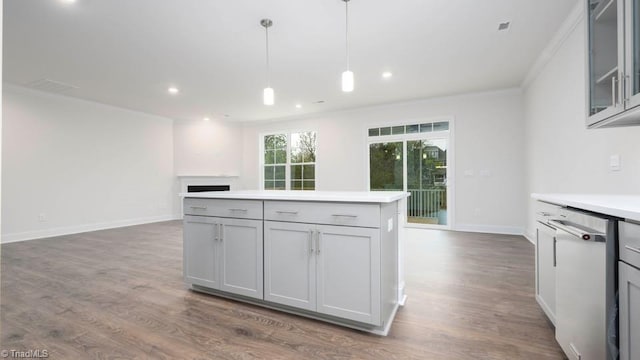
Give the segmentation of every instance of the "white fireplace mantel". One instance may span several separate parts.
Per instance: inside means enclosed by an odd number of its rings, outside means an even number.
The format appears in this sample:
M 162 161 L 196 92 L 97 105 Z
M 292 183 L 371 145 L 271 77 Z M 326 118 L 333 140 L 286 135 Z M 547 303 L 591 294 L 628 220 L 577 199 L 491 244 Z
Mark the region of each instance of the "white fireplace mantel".
M 231 191 L 241 190 L 240 177 L 236 175 L 228 175 L 224 174 L 218 175 L 213 175 L 193 174 L 191 175 L 181 174 L 177 176 L 179 183 L 179 193 L 186 193 L 189 185 L 229 185 Z M 179 199 L 180 205 L 180 217 L 184 212 L 182 198 Z

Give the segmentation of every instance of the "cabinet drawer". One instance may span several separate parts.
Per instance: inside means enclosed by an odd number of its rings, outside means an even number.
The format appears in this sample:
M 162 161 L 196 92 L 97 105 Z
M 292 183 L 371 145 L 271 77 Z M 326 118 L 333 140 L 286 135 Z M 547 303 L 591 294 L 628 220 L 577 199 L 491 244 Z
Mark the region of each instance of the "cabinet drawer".
M 184 198 L 184 214 L 189 215 L 212 216 L 232 218 L 251 219 L 257 219 L 261 220 L 263 217 L 263 201 L 255 200 L 202 199 L 198 198 Z
M 380 227 L 380 206 L 377 204 L 333 203 L 280 201 L 265 201 L 264 206 L 265 216 L 265 220 L 308 223 L 378 228 Z
M 640 267 L 640 224 L 637 224 L 629 222 L 619 222 L 620 247 L 619 252 L 620 258 L 626 262 L 637 267 Z

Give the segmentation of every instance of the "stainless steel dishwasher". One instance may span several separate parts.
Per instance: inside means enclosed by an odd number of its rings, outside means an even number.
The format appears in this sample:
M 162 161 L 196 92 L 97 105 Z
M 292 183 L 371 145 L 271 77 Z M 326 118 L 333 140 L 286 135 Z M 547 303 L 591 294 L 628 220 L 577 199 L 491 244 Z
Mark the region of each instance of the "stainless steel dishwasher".
M 574 209 L 561 209 L 558 219 L 548 221 L 556 230 L 556 339 L 570 360 L 585 360 L 618 359 L 617 343 L 617 307 L 616 302 L 617 280 L 617 254 L 616 249 L 617 219 Z

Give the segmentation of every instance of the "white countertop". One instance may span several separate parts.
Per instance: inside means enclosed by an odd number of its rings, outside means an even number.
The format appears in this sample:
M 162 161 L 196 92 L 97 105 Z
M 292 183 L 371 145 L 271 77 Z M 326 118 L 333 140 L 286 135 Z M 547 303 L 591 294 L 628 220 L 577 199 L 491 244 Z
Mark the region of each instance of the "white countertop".
M 197 198 L 228 199 L 272 200 L 305 201 L 344 202 L 379 203 L 390 203 L 408 197 L 410 193 L 398 191 L 345 192 L 313 191 L 270 191 L 246 190 L 244 191 L 226 191 L 180 193 L 180 197 Z
M 535 199 L 559 205 L 568 206 L 576 208 L 632 220 L 636 221 L 640 221 L 640 195 L 616 195 L 594 194 L 539 194 L 535 193 L 530 196 Z

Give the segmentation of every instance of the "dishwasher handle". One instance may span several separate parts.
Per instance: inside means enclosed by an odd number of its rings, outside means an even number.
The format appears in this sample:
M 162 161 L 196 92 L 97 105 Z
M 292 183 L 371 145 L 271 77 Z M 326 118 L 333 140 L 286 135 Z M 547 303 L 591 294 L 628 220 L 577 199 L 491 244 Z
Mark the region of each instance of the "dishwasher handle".
M 562 220 L 549 220 L 548 224 L 558 229 L 568 233 L 585 241 L 605 242 L 605 235 L 600 233 L 594 232 L 585 231 L 576 227 L 568 225 Z

